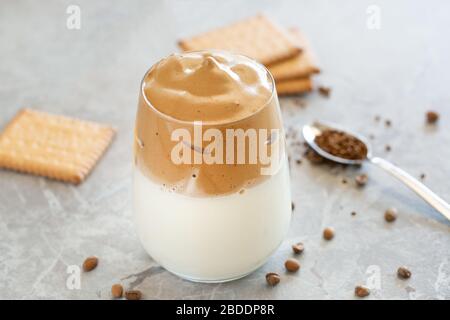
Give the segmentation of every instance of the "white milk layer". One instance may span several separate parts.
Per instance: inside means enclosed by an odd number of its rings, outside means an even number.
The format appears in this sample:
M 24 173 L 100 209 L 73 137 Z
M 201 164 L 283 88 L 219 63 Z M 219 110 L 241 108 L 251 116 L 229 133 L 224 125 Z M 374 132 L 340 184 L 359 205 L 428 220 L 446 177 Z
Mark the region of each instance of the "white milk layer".
M 277 173 L 262 183 L 248 189 L 241 193 L 217 197 L 190 197 L 165 190 L 145 176 L 135 167 L 134 172 L 134 214 L 139 237 L 146 251 L 160 264 L 168 270 L 182 277 L 195 281 L 216 282 L 230 280 L 246 275 L 261 266 L 278 247 L 287 233 L 291 216 L 291 199 L 288 166 L 286 162 Z

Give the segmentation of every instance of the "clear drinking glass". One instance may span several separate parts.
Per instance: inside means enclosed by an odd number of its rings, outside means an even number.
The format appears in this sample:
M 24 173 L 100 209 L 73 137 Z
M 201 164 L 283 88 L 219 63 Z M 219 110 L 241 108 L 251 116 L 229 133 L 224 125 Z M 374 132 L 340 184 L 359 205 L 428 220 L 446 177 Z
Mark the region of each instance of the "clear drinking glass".
M 147 72 L 141 84 L 134 136 L 133 195 L 135 221 L 139 237 L 144 248 L 153 259 L 169 271 L 185 279 L 202 282 L 223 282 L 243 277 L 261 266 L 280 245 L 288 230 L 291 214 L 291 200 L 289 170 L 285 147 L 285 136 L 274 81 L 268 70 L 249 58 L 233 55 L 228 52 L 193 52 L 185 55 L 211 54 L 239 59 L 265 73 L 271 87 L 270 97 L 252 113 L 240 119 L 229 121 L 202 121 L 201 117 L 196 121 L 179 120 L 163 112 L 146 96 L 147 80 L 154 67 Z M 219 148 L 214 149 L 210 146 L 213 134 L 216 142 L 221 134 L 224 139 L 223 162 L 210 160 L 215 156 L 220 159 Z M 192 163 L 179 162 L 188 153 Z M 180 138 L 188 136 L 192 137 L 189 142 Z M 239 158 L 243 150 L 244 162 Z M 174 154 L 180 157 L 174 160 Z

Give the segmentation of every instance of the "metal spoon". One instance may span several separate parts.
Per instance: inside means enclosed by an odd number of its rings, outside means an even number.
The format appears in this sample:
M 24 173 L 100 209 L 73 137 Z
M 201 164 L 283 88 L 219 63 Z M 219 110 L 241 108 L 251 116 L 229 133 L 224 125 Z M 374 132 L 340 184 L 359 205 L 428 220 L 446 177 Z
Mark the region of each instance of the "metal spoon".
M 412 176 L 389 162 L 381 158 L 372 156 L 371 148 L 366 138 L 358 134 L 342 128 L 336 125 L 328 123 L 321 123 L 316 122 L 304 126 L 302 131 L 305 139 L 311 148 L 324 158 L 338 163 L 350 165 L 360 165 L 366 160 L 367 160 L 388 172 L 406 185 L 427 202 L 434 208 L 449 220 L 450 220 L 450 208 L 449 204 L 439 197 L 423 184 Z M 355 137 L 362 141 L 366 146 L 368 151 L 366 159 L 358 160 L 351 160 L 335 156 L 321 149 L 315 142 L 315 138 L 322 133 L 324 129 L 332 129 L 342 131 Z

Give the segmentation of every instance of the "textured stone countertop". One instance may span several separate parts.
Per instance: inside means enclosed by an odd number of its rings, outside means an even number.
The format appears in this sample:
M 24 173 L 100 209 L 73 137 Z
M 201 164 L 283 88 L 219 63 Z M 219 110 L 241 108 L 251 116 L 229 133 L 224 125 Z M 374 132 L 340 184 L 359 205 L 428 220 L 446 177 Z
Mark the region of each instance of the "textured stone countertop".
M 162 269 L 145 253 L 137 239 L 131 219 L 131 142 L 140 80 L 146 70 L 160 58 L 176 50 L 177 39 L 260 12 L 266 13 L 283 25 L 300 27 L 310 39 L 323 71 L 315 82 L 332 87 L 331 97 L 327 99 L 315 93 L 302 98 L 307 106 L 299 107 L 297 98 L 280 98 L 286 127 L 296 131 L 304 124 L 315 119 L 334 121 L 366 135 L 373 134 L 374 153 L 393 161 L 415 176 L 426 173 L 425 184 L 450 202 L 450 71 L 448 31 L 450 3 L 445 1 L 412 2 L 408 1 L 255 1 L 251 2 L 231 1 L 76 1 L 81 9 L 81 30 L 66 29 L 66 10 L 71 1 L 7 1 L 0 2 L 0 124 L 2 128 L 21 107 L 29 107 L 112 124 L 119 130 L 116 139 L 93 173 L 83 184 L 76 186 L 4 170 L 0 170 L 0 299 L 58 298 L 110 299 L 110 285 L 121 280 L 127 287 L 141 289 L 146 299 L 353 299 L 354 285 L 366 283 L 374 289 L 368 299 L 450 299 L 450 224 L 412 192 L 385 173 L 367 163 L 361 169 L 311 165 L 306 159 L 299 165 L 293 161 L 291 171 L 293 199 L 296 205 L 288 237 L 266 265 L 244 279 L 222 284 L 197 284 L 182 280 Z M 97 255 L 101 262 L 95 271 L 82 275 L 80 290 L 67 285 L 68 273 L 90 255 Z M 303 268 L 295 275 L 284 274 L 283 262 L 291 253 L 290 245 L 302 240 L 307 248 L 299 260 Z M 375 30 L 367 28 L 367 7 L 372 4 L 381 10 L 381 29 Z M 264 274 L 269 271 L 281 271 L 282 283 L 273 289 L 265 285 Z M 442 115 L 439 124 L 433 127 L 425 125 L 424 113 L 433 108 Z M 400 215 L 396 222 L 388 225 L 383 218 L 384 209 L 397 207 Z M 359 171 L 369 174 L 369 184 L 360 190 L 355 187 L 353 178 Z M 407 265 L 414 275 L 407 281 L 397 280 L 396 271 L 400 265 Z M 337 236 L 330 242 L 323 241 L 320 234 L 325 226 L 334 226 Z M 289 148 L 293 160 L 301 157 L 301 150 Z M 391 128 L 384 125 L 384 119 L 392 120 Z M 392 152 L 385 152 L 386 143 L 392 146 Z M 383 119 L 378 123 L 373 119 L 377 114 Z

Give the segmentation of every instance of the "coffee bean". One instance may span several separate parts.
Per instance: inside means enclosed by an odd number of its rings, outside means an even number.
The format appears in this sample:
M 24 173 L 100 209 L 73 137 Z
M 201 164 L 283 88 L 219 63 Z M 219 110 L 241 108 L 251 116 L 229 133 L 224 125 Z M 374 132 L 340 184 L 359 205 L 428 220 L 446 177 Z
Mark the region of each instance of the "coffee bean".
M 142 295 L 141 291 L 137 290 L 130 290 L 125 292 L 125 296 L 127 300 L 140 300 L 142 296 Z
M 368 177 L 367 174 L 360 174 L 355 177 L 355 181 L 358 186 L 362 186 L 361 187 L 366 185 L 368 181 Z
M 83 263 L 83 269 L 86 273 L 87 272 L 91 271 L 97 267 L 98 263 L 98 258 L 94 256 L 93 256 L 86 258 L 84 262 Z
M 299 254 L 303 253 L 304 249 L 304 247 L 303 243 L 299 242 L 299 243 L 292 245 L 292 249 L 295 254 Z
M 111 294 L 113 298 L 121 298 L 123 294 L 123 288 L 121 284 L 113 284 L 111 288 Z
M 439 114 L 437 112 L 433 111 L 428 111 L 426 114 L 426 119 L 428 124 L 432 124 L 436 123 L 439 119 Z
M 404 266 L 402 266 L 398 268 L 397 272 L 397 276 L 401 279 L 407 279 L 411 277 L 411 271 Z
M 355 295 L 358 297 L 365 297 L 369 295 L 370 293 L 370 289 L 365 286 L 359 285 L 355 287 Z
M 271 272 L 266 274 L 266 279 L 267 283 L 271 286 L 276 286 L 280 281 L 280 277 L 277 273 Z
M 331 92 L 331 88 L 322 86 L 319 86 L 318 89 L 319 94 L 321 94 L 323 96 L 328 98 L 330 96 Z
M 385 211 L 384 217 L 387 222 L 392 222 L 396 220 L 398 213 L 397 209 L 393 208 L 390 208 Z
M 325 240 L 329 240 L 333 239 L 334 235 L 334 233 L 335 233 L 333 228 L 329 227 L 328 227 L 323 230 L 323 237 Z
M 300 265 L 298 261 L 294 259 L 289 259 L 285 261 L 285 267 L 287 271 L 291 272 L 295 272 L 299 270 L 300 269 Z

